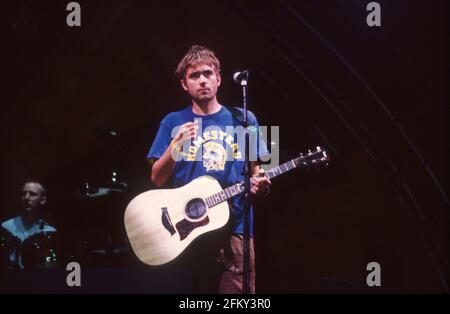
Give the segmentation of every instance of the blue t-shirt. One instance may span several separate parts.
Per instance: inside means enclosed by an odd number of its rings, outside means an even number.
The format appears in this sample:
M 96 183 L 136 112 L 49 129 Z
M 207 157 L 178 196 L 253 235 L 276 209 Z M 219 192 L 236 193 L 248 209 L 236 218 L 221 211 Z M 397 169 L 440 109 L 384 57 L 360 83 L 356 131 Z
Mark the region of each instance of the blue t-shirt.
M 268 154 L 266 143 L 262 140 L 257 120 L 253 113 L 248 110 L 248 121 L 250 126 L 246 130 L 225 105 L 216 113 L 208 115 L 198 115 L 192 112 L 192 105 L 182 110 L 168 114 L 162 121 L 153 143 L 147 155 L 148 159 L 159 159 L 164 153 L 181 125 L 188 122 L 193 122 L 195 118 L 199 123 L 199 128 L 196 139 L 184 143 L 180 159 L 176 163 L 172 177 L 174 187 L 180 187 L 203 175 L 213 176 L 221 184 L 222 188 L 226 188 L 236 183 L 244 180 L 242 173 L 244 165 L 245 149 L 245 132 L 248 132 L 250 140 L 250 160 L 255 161 L 259 158 Z M 231 215 L 234 220 L 234 233 L 243 234 L 244 195 L 240 194 L 231 199 Z M 253 213 L 251 209 L 249 218 L 253 221 Z M 242 112 L 242 109 L 236 108 Z

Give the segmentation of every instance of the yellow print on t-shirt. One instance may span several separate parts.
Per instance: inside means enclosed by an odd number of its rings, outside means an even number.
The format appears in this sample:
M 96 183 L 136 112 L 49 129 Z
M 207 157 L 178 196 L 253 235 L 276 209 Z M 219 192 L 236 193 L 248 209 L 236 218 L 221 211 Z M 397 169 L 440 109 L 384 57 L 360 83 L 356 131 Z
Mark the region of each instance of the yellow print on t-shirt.
M 227 154 L 226 150 L 222 144 L 213 140 L 219 140 L 228 145 L 232 153 L 233 159 L 238 159 L 242 157 L 241 153 L 239 150 L 239 144 L 234 143 L 234 137 L 222 131 L 207 131 L 203 133 L 203 137 L 199 136 L 195 139 L 189 147 L 186 160 L 189 161 L 196 161 L 197 153 L 200 148 L 203 148 L 203 154 L 202 159 L 203 165 L 207 171 L 216 170 L 224 170 L 225 164 L 227 160 Z

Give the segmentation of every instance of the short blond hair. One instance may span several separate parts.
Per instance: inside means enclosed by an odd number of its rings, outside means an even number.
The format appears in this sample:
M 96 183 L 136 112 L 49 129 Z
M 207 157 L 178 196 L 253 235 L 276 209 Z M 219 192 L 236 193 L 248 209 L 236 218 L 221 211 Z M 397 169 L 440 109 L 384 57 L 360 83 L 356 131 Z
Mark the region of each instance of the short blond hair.
M 213 67 L 215 69 L 216 73 L 220 73 L 220 62 L 215 55 L 213 51 L 208 48 L 201 46 L 197 45 L 193 45 L 180 61 L 176 70 L 175 75 L 181 80 L 185 79 L 186 70 L 191 67 L 194 67 L 203 64 Z

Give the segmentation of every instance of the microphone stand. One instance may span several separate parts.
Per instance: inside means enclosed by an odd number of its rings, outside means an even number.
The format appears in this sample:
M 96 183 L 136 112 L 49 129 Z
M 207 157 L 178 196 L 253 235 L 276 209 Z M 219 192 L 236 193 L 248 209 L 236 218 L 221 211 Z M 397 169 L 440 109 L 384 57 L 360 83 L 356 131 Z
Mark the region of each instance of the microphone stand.
M 244 232 L 243 239 L 244 237 L 243 250 L 243 294 L 249 294 L 250 292 L 249 278 L 250 266 L 250 210 L 251 206 L 250 189 L 251 165 L 249 154 L 249 133 L 245 131 L 245 150 L 244 169 L 243 173 L 244 177 L 244 185 L 245 189 L 244 198 Z M 244 76 L 240 82 L 241 87 L 242 85 L 243 107 L 243 127 L 246 128 L 248 127 L 247 107 L 247 81 L 248 77 Z

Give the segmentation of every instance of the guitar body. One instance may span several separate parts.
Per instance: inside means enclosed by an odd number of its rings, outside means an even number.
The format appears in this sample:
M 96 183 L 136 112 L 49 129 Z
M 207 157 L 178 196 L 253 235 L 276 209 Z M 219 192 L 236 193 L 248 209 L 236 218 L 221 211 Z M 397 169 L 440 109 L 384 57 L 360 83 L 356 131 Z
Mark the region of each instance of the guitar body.
M 126 209 L 124 218 L 126 231 L 133 251 L 142 262 L 149 265 L 162 265 L 174 259 L 186 249 L 192 241 L 201 235 L 224 226 L 228 222 L 230 213 L 228 203 L 223 202 L 209 209 L 205 202 L 205 198 L 221 191 L 221 187 L 217 180 L 210 176 L 202 176 L 182 187 L 175 189 L 164 189 L 147 191 L 135 197 L 129 204 Z
M 126 209 L 124 218 L 127 235 L 133 251 L 142 262 L 149 265 L 161 265 L 169 262 L 178 256 L 198 237 L 210 231 L 223 227 L 229 220 L 230 212 L 227 200 L 244 192 L 243 182 L 238 182 L 231 186 L 223 189 L 217 180 L 210 176 L 201 176 L 181 188 L 173 189 L 152 190 L 143 193 L 131 200 Z M 329 156 L 320 146 L 313 152 L 309 150 L 307 155 L 298 157 L 265 172 L 265 176 L 270 179 L 296 168 L 320 165 L 329 161 Z M 206 203 L 208 199 L 209 209 Z

